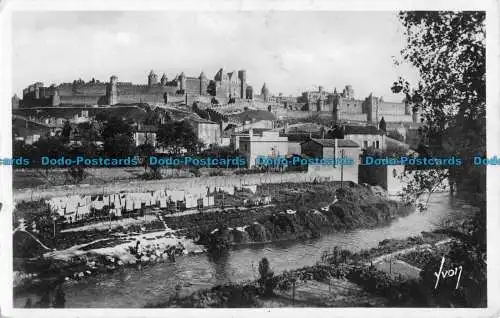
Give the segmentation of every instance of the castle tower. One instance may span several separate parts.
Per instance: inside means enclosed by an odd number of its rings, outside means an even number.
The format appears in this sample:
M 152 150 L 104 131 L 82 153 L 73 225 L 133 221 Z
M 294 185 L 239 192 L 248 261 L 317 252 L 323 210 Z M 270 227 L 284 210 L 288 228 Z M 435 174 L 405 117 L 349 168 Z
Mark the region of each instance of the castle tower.
M 52 98 L 51 104 L 53 107 L 61 105 L 60 104 L 60 98 L 59 93 L 57 89 L 55 89 Z
M 366 102 L 366 106 L 367 120 L 368 122 L 377 123 L 378 123 L 378 111 L 379 101 L 377 97 L 373 96 L 372 92 L 370 94 L 365 101 Z
M 354 99 L 354 91 L 351 85 L 346 85 L 344 90 L 343 93 L 344 96 L 342 97 L 349 99 Z
M 220 82 L 224 81 L 224 76 L 225 78 L 224 73 L 225 75 L 223 68 L 220 68 L 218 72 L 216 74 L 214 78 L 215 81 L 219 81 Z
M 165 73 L 164 72 L 161 78 L 161 82 L 160 82 L 162 86 L 166 86 L 168 81 L 168 79 Z
M 117 77 L 113 75 L 113 76 L 110 77 L 110 81 L 107 87 L 107 93 L 106 95 L 108 104 L 110 105 L 114 105 L 118 102 L 117 89 Z
M 18 109 L 20 105 L 20 100 L 18 96 L 16 95 L 18 94 L 14 94 L 14 95 L 11 100 L 12 104 L 12 109 Z
M 200 74 L 199 78 L 200 82 L 199 94 L 201 95 L 205 95 L 207 94 L 207 90 L 209 82 L 209 81 L 204 72 L 202 71 Z
M 246 99 L 252 100 L 253 98 L 253 87 L 251 85 L 247 85 L 246 90 Z
M 338 94 L 333 94 L 328 97 L 328 102 L 332 110 L 332 119 L 334 123 L 337 123 L 339 119 L 338 108 L 339 97 Z
M 239 70 L 238 73 L 238 77 L 240 81 L 240 98 L 245 98 L 246 90 L 246 70 Z
M 182 90 L 186 90 L 186 77 L 183 71 L 179 76 L 178 80 L 179 84 L 179 89 Z
M 261 90 L 261 94 L 265 102 L 267 102 L 268 101 L 269 91 L 266 85 L 266 83 L 264 83 L 262 88 Z
M 157 76 L 154 72 L 155 71 L 151 70 L 148 76 L 148 86 L 150 87 L 156 84 L 157 84 L 158 81 Z

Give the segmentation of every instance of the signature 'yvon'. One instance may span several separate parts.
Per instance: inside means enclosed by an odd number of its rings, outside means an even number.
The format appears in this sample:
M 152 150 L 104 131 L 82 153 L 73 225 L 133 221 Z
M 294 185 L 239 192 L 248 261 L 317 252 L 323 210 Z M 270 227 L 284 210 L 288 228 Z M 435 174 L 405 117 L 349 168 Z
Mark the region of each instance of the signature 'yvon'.
M 458 289 L 462 272 L 463 269 L 461 265 L 457 267 L 453 268 L 443 271 L 444 261 L 445 263 L 445 258 L 443 255 L 439 271 L 440 272 L 433 272 L 436 277 L 435 289 L 437 289 L 438 284 L 441 277 L 444 279 L 448 277 L 453 277 L 457 276 L 457 281 L 455 289 Z

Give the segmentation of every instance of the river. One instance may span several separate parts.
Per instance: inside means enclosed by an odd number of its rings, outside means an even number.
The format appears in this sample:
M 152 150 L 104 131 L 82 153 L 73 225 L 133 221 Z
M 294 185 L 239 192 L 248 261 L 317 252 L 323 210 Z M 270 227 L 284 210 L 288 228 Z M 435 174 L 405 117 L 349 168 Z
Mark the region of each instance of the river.
M 444 193 L 431 195 L 427 211 L 413 213 L 408 216 L 397 219 L 387 226 L 369 229 L 363 229 L 325 235 L 318 239 L 305 241 L 283 242 L 233 249 L 226 256 L 214 261 L 206 254 L 190 255 L 178 258 L 175 263 L 165 262 L 139 268 L 124 268 L 113 273 L 93 276 L 81 281 L 69 281 L 64 284 L 66 307 L 76 308 L 97 307 L 112 307 L 125 308 L 142 307 L 149 303 L 161 302 L 175 293 L 176 285 L 181 284 L 184 293 L 199 288 L 204 288 L 221 283 L 253 279 L 258 275 L 258 263 L 263 257 L 267 257 L 275 273 L 315 264 L 319 259 L 322 252 L 336 245 L 344 249 L 356 251 L 377 246 L 380 241 L 390 238 L 401 239 L 435 229 L 444 220 L 456 214 L 469 212 L 472 207 L 461 200 Z M 37 300 L 37 296 L 24 294 L 15 296 L 14 303 L 15 307 L 23 307 L 28 296 Z

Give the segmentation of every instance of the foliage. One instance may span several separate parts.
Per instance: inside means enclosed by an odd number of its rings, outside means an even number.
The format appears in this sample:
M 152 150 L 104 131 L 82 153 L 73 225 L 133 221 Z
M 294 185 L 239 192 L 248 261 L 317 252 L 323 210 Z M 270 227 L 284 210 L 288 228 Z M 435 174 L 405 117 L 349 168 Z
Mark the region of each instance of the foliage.
M 259 261 L 258 269 L 260 277 L 258 281 L 260 286 L 263 291 L 264 295 L 269 296 L 273 294 L 273 291 L 276 286 L 278 282 L 274 277 L 274 272 L 271 270 L 269 262 L 266 258 L 262 258 L 260 262 Z
M 136 154 L 140 156 L 142 159 L 145 170 L 146 171 L 149 165 L 148 166 L 149 161 L 149 157 L 153 155 L 155 151 L 155 147 L 149 143 L 145 143 L 136 147 Z
M 114 157 L 124 157 L 128 156 L 134 152 L 134 146 L 132 140 L 132 126 L 128 123 L 116 117 L 110 117 L 106 122 L 103 129 L 102 133 L 102 137 L 104 141 L 104 151 L 107 156 Z
M 144 124 L 146 125 L 150 125 L 157 126 L 161 124 L 161 116 L 160 110 L 152 110 L 149 108 L 148 107 L 146 115 L 143 121 Z
M 426 265 L 421 272 L 421 276 L 426 287 L 437 305 L 443 306 L 478 307 L 484 307 L 487 305 L 486 256 L 486 234 L 485 223 L 483 220 L 485 211 L 478 211 L 470 222 L 466 222 L 461 229 L 446 229 L 445 233 L 459 239 L 451 245 L 449 252 L 443 255 L 437 255 L 430 261 Z M 444 255 L 445 260 L 443 270 L 453 269 L 462 266 L 463 269 L 458 290 L 456 287 L 457 277 L 440 279 L 439 286 L 435 289 L 435 283 L 436 279 L 434 272 L 439 271 L 441 260 Z
M 227 253 L 227 252 L 231 247 L 231 243 L 228 239 L 226 235 L 227 231 L 227 226 L 222 225 L 218 227 L 219 229 L 215 235 L 211 235 L 208 237 L 207 248 L 208 251 L 212 257 L 217 258 Z
M 403 306 L 408 305 L 414 307 L 421 307 L 427 304 L 427 298 L 420 285 L 417 280 L 407 280 L 400 277 L 394 278 L 388 274 L 378 270 L 372 266 L 369 267 L 365 266 L 360 267 L 358 266 L 350 270 L 347 276 L 348 279 L 362 286 L 368 292 L 388 298 L 393 305 Z
M 379 123 L 379 129 L 385 133 L 387 130 L 387 125 L 385 121 L 384 117 L 382 117 Z
M 83 166 L 81 165 L 71 165 L 68 169 L 68 175 L 72 184 L 77 184 L 84 180 L 86 176 L 85 170 Z
M 326 138 L 343 139 L 345 134 L 344 126 L 342 126 L 335 124 L 332 130 L 328 131 L 327 136 Z
M 427 156 L 456 156 L 465 160 L 465 164 L 449 168 L 448 171 L 436 169 L 433 174 L 418 170 L 415 182 L 405 189 L 405 193 L 414 198 L 428 191 L 432 191 L 437 183 L 448 177 L 455 184 L 458 192 L 466 195 L 466 199 L 480 208 L 480 212 L 475 215 L 467 231 L 449 231 L 461 240 L 446 257 L 452 266 L 462 265 L 468 269 L 462 287 L 458 290 L 451 289 L 444 283 L 436 301 L 439 305 L 452 306 L 483 306 L 486 302 L 486 273 L 484 260 L 486 252 L 486 168 L 474 166 L 471 161 L 473 155 L 486 155 L 486 88 L 485 73 L 486 69 L 485 20 L 485 11 L 442 12 L 434 11 L 417 12 L 400 12 L 400 19 L 403 25 L 407 44 L 402 51 L 402 58 L 418 70 L 421 80 L 412 86 L 409 82 L 401 78 L 395 82 L 392 89 L 396 93 L 402 92 L 413 109 L 421 111 L 424 125 L 422 132 L 426 146 L 421 148 Z M 424 281 L 434 281 L 432 273 L 439 269 L 438 259 L 429 263 L 423 272 Z
M 70 141 L 70 137 L 71 131 L 72 129 L 70 124 L 69 121 L 65 121 L 64 124 L 61 134 L 61 141 L 65 143 L 67 143 Z
M 404 142 L 404 137 L 399 131 L 395 130 L 392 130 L 387 133 L 388 138 L 389 137 L 395 139 L 399 141 Z
M 160 126 L 157 135 L 158 142 L 160 146 L 167 148 L 170 153 L 179 155 L 183 149 L 187 150 L 189 152 L 194 152 L 198 151 L 202 144 L 198 139 L 192 127 L 187 120 L 182 121 L 169 121 L 165 124 Z
M 163 177 L 160 170 L 157 166 L 153 166 L 149 171 L 144 172 L 141 176 L 142 179 L 147 180 L 161 180 Z
M 456 155 L 462 158 L 470 158 L 476 154 L 484 154 L 486 142 L 485 119 L 486 112 L 485 67 L 485 13 L 477 11 L 450 12 L 424 11 L 400 12 L 400 19 L 403 25 L 407 44 L 401 53 L 402 58 L 418 70 L 421 80 L 413 86 L 404 79 L 400 78 L 394 84 L 392 89 L 396 93 L 406 94 L 406 101 L 416 110 L 421 111 L 425 126 L 426 140 L 428 144 L 428 155 Z M 475 167 L 476 175 L 470 176 L 471 167 L 470 163 L 450 169 L 450 175 L 461 185 L 466 185 L 476 192 L 484 192 L 485 169 Z M 462 188 L 463 193 L 471 190 Z M 462 138 L 455 138 L 458 134 Z

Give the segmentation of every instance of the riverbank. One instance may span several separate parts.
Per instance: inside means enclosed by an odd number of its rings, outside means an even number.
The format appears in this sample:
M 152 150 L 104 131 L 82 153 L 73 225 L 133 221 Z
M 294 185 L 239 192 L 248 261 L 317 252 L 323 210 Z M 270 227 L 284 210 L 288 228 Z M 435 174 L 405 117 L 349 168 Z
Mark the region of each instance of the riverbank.
M 352 183 L 347 183 L 343 186 L 335 183 L 323 184 L 286 184 L 277 189 L 273 199 L 274 208 L 264 210 L 260 215 L 253 215 L 250 219 L 248 214 L 239 219 L 234 217 L 230 218 L 223 214 L 203 216 L 203 222 L 190 222 L 196 224 L 196 229 L 184 228 L 200 238 L 200 242 L 212 249 L 218 250 L 230 246 L 242 246 L 283 241 L 300 240 L 320 237 L 322 234 L 340 231 L 347 231 L 360 228 L 371 228 L 386 225 L 399 217 L 406 216 L 416 210 L 413 206 L 390 200 L 380 194 L 379 190 L 368 186 L 362 186 Z M 168 225 L 176 229 L 176 222 L 187 225 L 189 221 L 181 217 Z
M 92 275 L 112 272 L 124 267 L 139 267 L 162 262 L 170 262 L 175 261 L 176 256 L 203 253 L 205 249 L 191 240 L 181 236 L 176 236 L 175 232 L 167 228 L 161 231 L 123 235 L 108 239 L 99 239 L 88 243 L 77 245 L 61 250 L 56 250 L 45 253 L 39 257 L 26 260 L 19 259 L 15 262 L 14 281 L 14 292 L 20 292 L 52 285 L 71 280 L 81 280 Z
M 397 255 L 403 257 L 411 252 L 410 259 L 418 252 L 426 251 L 441 252 L 451 240 L 436 232 L 432 233 L 424 232 L 421 236 L 408 238 L 404 240 L 387 240 L 380 242 L 378 247 L 356 253 L 336 248 L 324 252 L 319 262 L 315 265 L 284 272 L 278 275 L 271 275 L 266 279 L 261 278 L 257 280 L 215 286 L 209 289 L 198 290 L 188 295 L 177 294 L 166 301 L 146 306 L 153 308 L 177 307 L 188 308 L 204 308 L 279 307 L 372 307 L 421 305 L 423 301 L 418 294 L 420 287 L 419 278 L 409 278 L 397 273 L 389 273 L 376 267 L 383 260 Z
M 116 271 L 90 276 L 80 280 L 71 280 L 64 282 L 62 286 L 65 294 L 67 308 L 141 308 L 148 304 L 155 304 L 163 302 L 168 298 L 175 295 L 178 285 L 180 297 L 188 296 L 195 291 L 229 283 L 254 280 L 258 277 L 257 264 L 264 257 L 268 258 L 275 273 L 280 273 L 316 264 L 321 253 L 335 246 L 355 253 L 378 246 L 378 242 L 388 239 L 403 239 L 409 236 L 420 236 L 422 231 L 432 231 L 439 228 L 442 221 L 451 218 L 457 219 L 458 215 L 470 216 L 470 210 L 465 206 L 464 201 L 442 194 L 430 198 L 428 210 L 414 213 L 397 219 L 386 226 L 364 229 L 327 233 L 316 239 L 254 245 L 234 248 L 219 258 L 215 258 L 207 253 L 178 257 L 174 263 L 169 261 L 138 267 L 122 267 Z M 39 292 L 16 293 L 14 299 L 16 308 L 22 308 L 29 299 L 35 301 L 44 295 L 49 289 L 45 288 Z
M 135 266 L 162 261 L 172 261 L 167 252 L 173 248 L 178 249 L 178 254 L 201 253 L 205 251 L 205 246 L 210 251 L 239 246 L 285 241 L 304 240 L 318 237 L 325 233 L 386 225 L 397 218 L 411 213 L 414 209 L 395 201 L 388 200 L 376 189 L 351 183 L 326 182 L 322 183 L 289 183 L 273 185 L 273 189 L 260 185 L 255 194 L 218 195 L 215 202 L 235 200 L 243 201 L 248 195 L 259 197 L 270 195 L 273 199 L 272 204 L 250 207 L 215 209 L 209 212 L 197 213 L 169 214 L 161 210 L 135 219 L 126 219 L 110 222 L 104 221 L 75 228 L 64 229 L 57 234 L 57 241 L 53 242 L 56 250 L 28 260 L 24 264 L 17 262 L 15 268 L 24 279 L 16 280 L 15 288 L 28 287 L 32 282 L 40 284 L 43 280 L 68 279 L 83 279 L 87 276 L 104 271 L 111 271 L 122 266 Z M 144 251 L 137 252 L 138 243 Z M 23 247 L 28 246 L 23 240 Z

